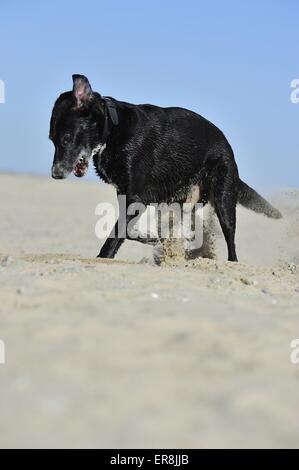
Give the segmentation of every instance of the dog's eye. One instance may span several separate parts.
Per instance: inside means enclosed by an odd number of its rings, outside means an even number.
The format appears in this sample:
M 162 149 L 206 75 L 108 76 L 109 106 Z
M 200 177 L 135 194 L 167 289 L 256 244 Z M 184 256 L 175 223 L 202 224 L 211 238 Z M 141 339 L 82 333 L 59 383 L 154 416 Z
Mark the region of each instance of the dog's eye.
M 63 136 L 62 140 L 62 144 L 63 146 L 67 146 L 70 142 L 71 140 L 71 136 L 69 134 L 65 134 L 67 135 Z

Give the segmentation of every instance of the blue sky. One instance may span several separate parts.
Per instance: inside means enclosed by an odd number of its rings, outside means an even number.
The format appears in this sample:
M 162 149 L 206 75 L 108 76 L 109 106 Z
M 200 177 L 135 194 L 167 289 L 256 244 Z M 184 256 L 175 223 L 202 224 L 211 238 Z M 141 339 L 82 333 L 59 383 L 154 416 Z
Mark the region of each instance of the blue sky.
M 51 111 L 55 98 L 63 91 L 72 89 L 71 75 L 79 72 L 88 76 L 94 89 L 103 94 L 134 103 L 152 103 L 164 106 L 174 105 L 190 108 L 208 118 L 222 129 L 232 145 L 242 178 L 257 188 L 289 186 L 298 187 L 299 140 L 298 136 L 299 106 L 290 102 L 291 81 L 299 77 L 299 4 L 298 0 L 184 0 L 122 0 L 99 1 L 55 0 L 45 2 L 34 0 L 0 0 L 0 79 L 6 83 L 5 104 L 0 104 L 0 171 L 9 170 L 49 175 L 53 154 L 52 144 L 48 139 L 48 128 Z

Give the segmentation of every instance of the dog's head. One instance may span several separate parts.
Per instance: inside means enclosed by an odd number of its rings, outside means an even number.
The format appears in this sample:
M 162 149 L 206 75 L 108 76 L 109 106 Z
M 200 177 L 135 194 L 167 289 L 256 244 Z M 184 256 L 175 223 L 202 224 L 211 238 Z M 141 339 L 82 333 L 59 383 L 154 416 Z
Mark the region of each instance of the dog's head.
M 87 78 L 82 75 L 73 75 L 73 90 L 60 95 L 55 104 L 53 109 L 50 126 L 50 137 L 55 147 L 55 153 L 52 168 L 52 177 L 56 179 L 61 179 L 65 178 L 73 171 L 76 176 L 80 177 L 84 176 L 88 168 L 88 164 L 91 157 L 98 152 L 102 144 L 101 140 L 103 135 L 105 123 L 105 116 L 103 104 L 101 96 L 97 93 L 93 91 Z

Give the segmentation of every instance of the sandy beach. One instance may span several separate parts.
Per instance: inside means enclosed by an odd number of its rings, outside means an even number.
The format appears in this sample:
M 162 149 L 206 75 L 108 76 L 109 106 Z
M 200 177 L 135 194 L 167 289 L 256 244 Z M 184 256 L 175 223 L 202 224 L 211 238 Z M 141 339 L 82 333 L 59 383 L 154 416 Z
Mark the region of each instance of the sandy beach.
M 270 200 L 283 212 L 283 220 L 271 220 L 238 207 L 237 250 L 240 263 L 227 263 L 225 244 L 220 232 L 216 240 L 216 260 L 177 261 L 158 267 L 153 264 L 151 247 L 129 241 L 124 243 L 114 261 L 96 260 L 101 243 L 95 236 L 95 206 L 102 201 L 117 201 L 114 189 L 106 184 L 79 180 L 57 181 L 42 177 L 0 174 L 0 339 L 5 343 L 5 363 L 0 365 L 0 447 L 167 448 L 222 448 L 299 447 L 299 365 L 290 363 L 291 341 L 299 336 L 299 191 L 278 191 Z

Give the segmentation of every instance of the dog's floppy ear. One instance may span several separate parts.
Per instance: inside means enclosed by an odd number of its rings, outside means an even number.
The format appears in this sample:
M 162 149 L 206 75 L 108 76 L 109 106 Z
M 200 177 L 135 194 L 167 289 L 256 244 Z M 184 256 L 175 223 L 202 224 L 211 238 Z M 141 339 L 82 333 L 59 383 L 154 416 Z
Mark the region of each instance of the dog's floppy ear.
M 75 74 L 72 76 L 73 80 L 73 93 L 76 99 L 78 107 L 84 106 L 90 102 L 93 96 L 93 92 L 89 82 L 87 78 L 83 75 Z

